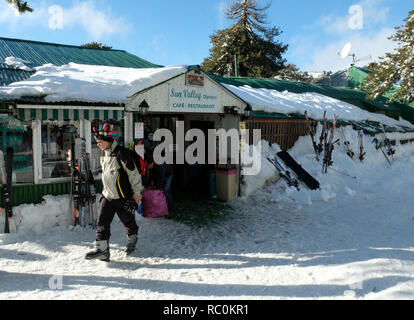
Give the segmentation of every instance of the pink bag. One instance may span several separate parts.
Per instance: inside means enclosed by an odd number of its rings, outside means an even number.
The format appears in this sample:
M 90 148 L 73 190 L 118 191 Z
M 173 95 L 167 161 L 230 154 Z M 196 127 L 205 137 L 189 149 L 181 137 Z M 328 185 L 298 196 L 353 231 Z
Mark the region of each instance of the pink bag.
M 145 189 L 142 193 L 142 206 L 143 216 L 147 218 L 156 218 L 168 215 L 168 207 L 166 198 L 164 192 L 160 190 L 152 189 Z

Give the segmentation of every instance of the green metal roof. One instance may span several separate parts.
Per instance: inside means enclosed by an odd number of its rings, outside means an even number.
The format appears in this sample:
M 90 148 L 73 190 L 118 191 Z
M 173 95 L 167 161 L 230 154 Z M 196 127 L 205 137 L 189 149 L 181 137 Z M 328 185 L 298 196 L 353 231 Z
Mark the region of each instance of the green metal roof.
M 0 85 L 6 85 L 16 81 L 20 81 L 29 78 L 33 73 L 6 66 L 3 62 L 6 58 L 11 56 L 31 62 L 30 67 L 35 67 L 50 63 L 59 66 L 72 62 L 81 64 L 109 66 L 131 68 L 146 68 L 161 67 L 160 65 L 154 64 L 141 58 L 122 50 L 88 48 L 77 46 L 42 42 L 26 40 L 14 39 L 0 37 Z
M 15 39 L 4 38 L 0 37 L 0 61 L 4 61 L 5 58 L 11 56 L 23 59 L 31 62 L 33 67 L 49 63 L 59 66 L 70 62 L 93 65 L 100 65 L 133 68 L 142 68 L 161 67 L 127 52 L 122 50 L 88 48 L 77 46 Z
M 346 87 L 337 87 L 327 86 L 311 83 L 305 83 L 285 80 L 258 78 L 247 78 L 225 77 L 207 73 L 218 82 L 236 86 L 238 87 L 247 85 L 253 88 L 261 88 L 277 90 L 281 92 L 286 91 L 293 93 L 302 93 L 313 92 L 352 104 L 373 113 L 380 113 L 398 120 L 400 117 L 414 124 L 414 109 L 407 105 L 396 103 L 386 103 L 386 97 L 382 97 L 374 101 L 366 99 L 366 93 L 363 91 Z
M 348 85 L 351 88 L 358 88 L 365 79 L 372 71 L 363 68 L 352 66 L 349 68 L 349 72 Z
M 34 72 L 30 72 L 16 69 L 17 68 L 10 67 L 2 63 L 0 63 L 0 86 L 4 86 L 9 84 L 13 82 L 22 81 L 30 77 Z
M 367 76 L 373 72 L 370 70 L 358 67 L 352 66 L 349 70 L 349 77 L 348 81 L 350 89 L 351 88 L 358 88 L 367 77 Z M 384 97 L 389 98 L 390 98 L 393 93 L 399 88 L 396 87 L 392 87 L 388 92 L 384 93 Z M 413 108 L 414 108 L 414 102 L 413 102 L 408 105 Z

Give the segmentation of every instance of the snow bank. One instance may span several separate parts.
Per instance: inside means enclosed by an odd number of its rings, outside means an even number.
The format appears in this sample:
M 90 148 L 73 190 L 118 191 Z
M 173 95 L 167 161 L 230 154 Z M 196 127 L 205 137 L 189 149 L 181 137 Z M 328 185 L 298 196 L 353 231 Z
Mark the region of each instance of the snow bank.
M 335 177 L 343 175 L 356 177 L 359 171 L 367 165 L 374 166 L 389 166 L 387 160 L 380 149 L 376 149 L 375 143 L 373 143 L 374 137 L 383 142 L 385 137 L 382 133 L 374 136 L 368 135 L 363 135 L 363 150 L 366 154 L 363 162 L 358 161 L 360 150 L 360 139 L 357 131 L 350 126 L 342 127 L 336 129 L 334 140 L 339 139 L 339 144 L 335 144 L 333 155 L 334 165 L 327 170 L 338 173 Z M 337 183 L 337 180 L 332 181 L 326 180 L 329 175 L 322 174 L 322 159 L 317 163 L 315 154 L 310 136 L 301 136 L 289 152 L 296 160 L 303 159 L 299 163 L 312 175 L 318 180 L 322 180 L 326 183 L 321 185 L 320 190 L 309 190 L 303 186 L 299 192 L 293 187 L 288 188 L 284 179 L 281 179 L 282 183 L 286 184 L 286 194 L 282 195 L 295 198 L 299 203 L 310 204 L 314 201 L 329 201 L 337 196 L 336 192 L 331 187 Z M 268 141 L 262 140 L 260 144 L 260 148 L 252 145 L 248 149 L 242 150 L 248 155 L 242 155 L 242 164 L 244 164 L 243 159 L 254 158 L 254 163 L 262 165 L 258 175 L 243 175 L 242 196 L 248 196 L 258 190 L 263 188 L 276 181 L 280 178 L 276 169 L 267 159 L 268 156 L 272 158 L 282 149 L 276 144 L 269 146 Z M 402 144 L 401 141 L 414 139 L 414 133 L 385 133 L 388 139 L 396 141 L 395 150 L 395 155 L 389 159 L 402 159 L 411 154 L 413 147 L 413 143 L 408 143 Z M 355 154 L 352 160 L 347 154 L 347 149 L 343 141 L 348 141 L 350 150 Z M 318 144 L 322 128 L 319 123 L 315 136 Z M 341 191 L 351 195 L 354 191 L 351 188 Z M 323 152 L 319 157 L 323 159 Z M 384 146 L 384 151 L 387 151 Z
M 335 133 L 335 139 L 339 139 L 339 143 L 334 146 L 334 150 L 332 155 L 333 165 L 328 168 L 328 174 L 322 174 L 322 159 L 317 163 L 310 136 L 301 136 L 290 151 L 291 155 L 314 177 L 321 183 L 320 190 L 311 191 L 306 188 L 302 187 L 299 192 L 292 192 L 287 196 L 296 203 L 302 205 L 310 205 L 314 202 L 328 202 L 338 197 L 343 197 L 344 195 L 353 196 L 358 192 L 359 185 L 347 185 L 341 182 L 345 179 L 350 179 L 354 182 L 357 182 L 361 176 L 366 176 L 368 171 L 372 173 L 372 181 L 377 181 L 378 169 L 385 170 L 393 169 L 395 160 L 403 161 L 407 157 L 411 157 L 414 149 L 414 143 L 401 144 L 400 140 L 412 139 L 412 133 L 387 133 L 386 137 L 396 141 L 396 145 L 392 147 L 395 151 L 395 156 L 388 156 L 392 164 L 390 166 L 381 149 L 377 149 L 373 141 L 374 137 L 383 142 L 385 137 L 382 133 L 375 136 L 367 135 L 363 135 L 363 151 L 365 155 L 362 163 L 359 159 L 360 151 L 360 141 L 357 130 L 353 130 L 352 126 L 338 127 Z M 349 142 L 349 147 L 355 154 L 352 160 L 347 154 L 348 150 L 344 143 L 345 140 Z M 319 138 L 322 127 L 319 125 L 315 136 Z M 385 182 L 378 180 L 379 186 Z M 388 152 L 384 146 L 384 152 Z M 323 151 L 320 157 L 323 158 Z
M 47 64 L 36 68 L 36 73 L 31 77 L 24 81 L 14 83 L 4 87 L 0 87 L 0 99 L 17 99 L 23 96 L 41 96 L 46 95 L 45 100 L 49 102 L 77 101 L 88 102 L 121 103 L 128 103 L 128 97 L 137 92 L 174 77 L 187 71 L 187 66 L 172 66 L 160 68 L 149 68 L 141 69 L 86 65 L 71 63 L 61 66 L 56 66 L 51 64 Z
M 268 185 L 279 179 L 279 174 L 275 171 L 275 167 L 267 160 L 266 156 L 274 157 L 272 156 L 280 151 L 280 147 L 276 144 L 270 147 L 268 142 L 263 139 L 260 143 L 260 148 L 254 145 L 242 149 L 241 159 L 244 166 L 251 161 L 253 166 L 256 166 L 253 171 L 258 172 L 256 175 L 243 175 L 243 182 L 241 186 L 241 192 L 242 196 L 248 196 L 255 191 Z M 253 168 L 249 164 L 248 168 Z
M 71 219 L 69 211 L 69 199 L 68 195 L 56 196 L 47 195 L 43 197 L 44 201 L 40 204 L 26 204 L 13 208 L 13 216 L 10 220 L 11 224 L 11 230 L 19 234 L 30 235 L 37 235 L 59 226 L 69 226 L 71 223 Z M 4 230 L 4 218 L 0 222 L 0 230 Z

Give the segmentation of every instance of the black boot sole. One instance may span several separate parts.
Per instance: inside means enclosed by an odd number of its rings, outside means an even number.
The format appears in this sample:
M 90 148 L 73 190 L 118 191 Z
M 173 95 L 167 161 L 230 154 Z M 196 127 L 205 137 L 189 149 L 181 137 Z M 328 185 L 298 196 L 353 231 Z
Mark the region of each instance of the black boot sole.
M 85 256 L 85 259 L 88 260 L 98 260 L 106 262 L 109 262 L 110 261 L 110 257 L 106 256 L 102 254 L 97 255 L 93 256 Z
M 136 250 L 129 251 L 131 250 L 125 250 L 125 254 L 128 256 L 131 256 L 135 251 Z

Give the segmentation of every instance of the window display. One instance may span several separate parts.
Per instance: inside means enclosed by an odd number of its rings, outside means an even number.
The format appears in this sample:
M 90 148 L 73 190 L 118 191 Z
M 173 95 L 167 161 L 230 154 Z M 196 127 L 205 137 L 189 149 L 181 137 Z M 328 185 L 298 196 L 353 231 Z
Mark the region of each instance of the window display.
M 71 176 L 71 170 L 66 160 L 66 150 L 68 149 L 75 150 L 75 139 L 79 136 L 78 131 L 78 122 L 66 120 L 62 121 L 43 121 L 42 124 L 41 138 L 42 146 L 42 179 L 55 178 L 65 178 Z
M 20 121 L 12 116 L 0 114 L 0 148 L 4 154 L 8 146 L 14 148 L 14 158 L 13 183 L 34 183 L 33 170 L 33 161 L 32 138 L 32 130 L 30 121 Z

